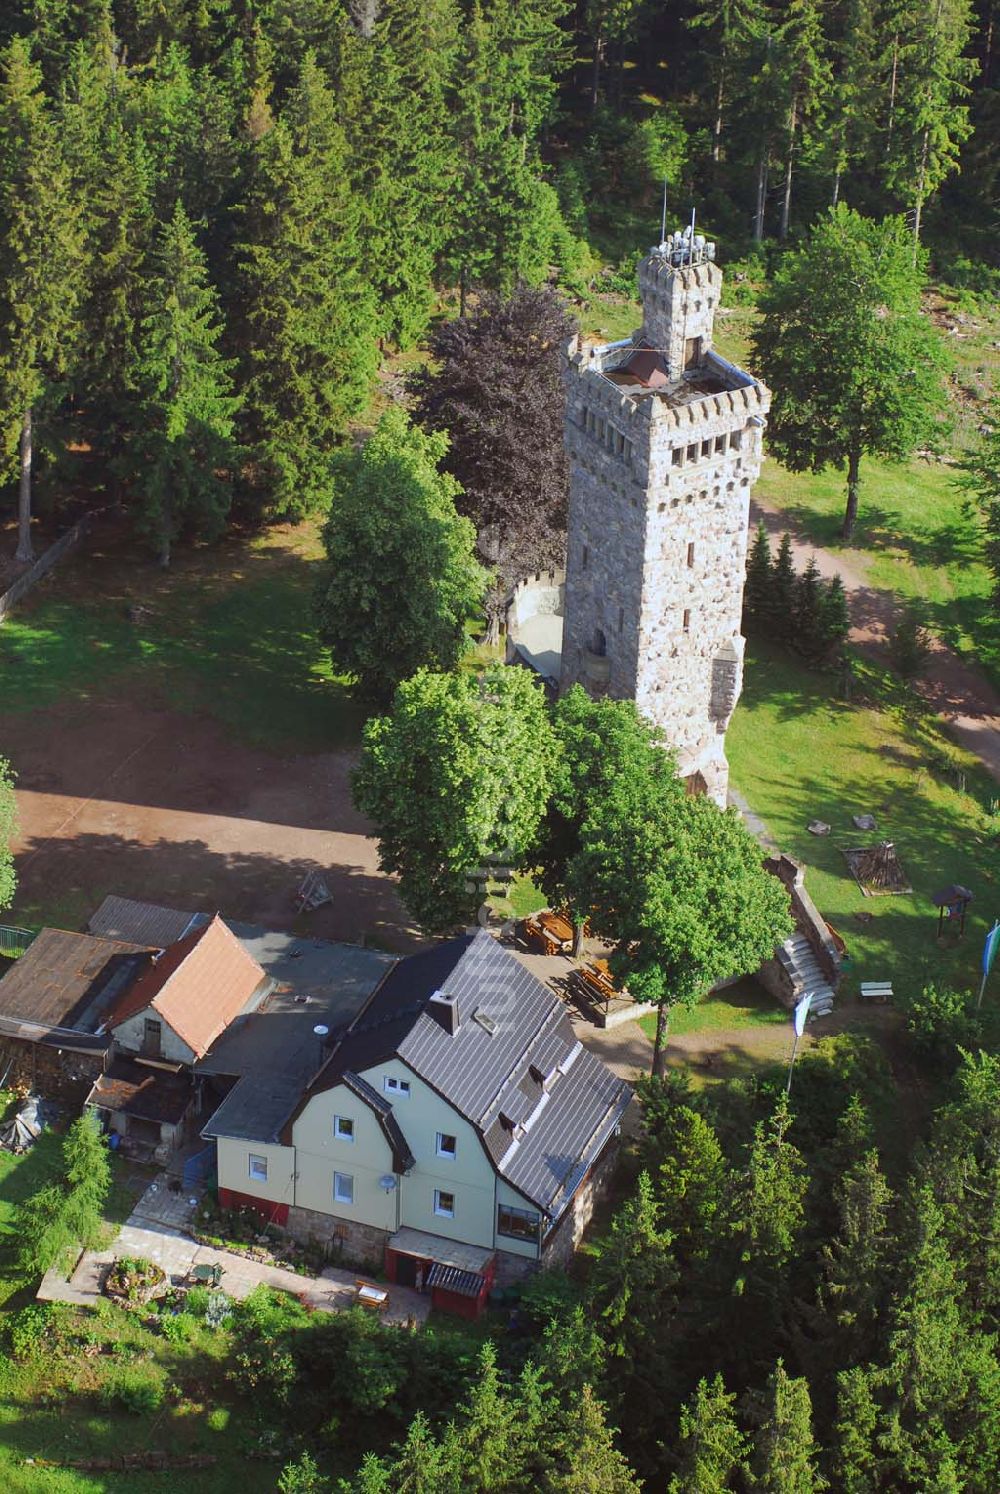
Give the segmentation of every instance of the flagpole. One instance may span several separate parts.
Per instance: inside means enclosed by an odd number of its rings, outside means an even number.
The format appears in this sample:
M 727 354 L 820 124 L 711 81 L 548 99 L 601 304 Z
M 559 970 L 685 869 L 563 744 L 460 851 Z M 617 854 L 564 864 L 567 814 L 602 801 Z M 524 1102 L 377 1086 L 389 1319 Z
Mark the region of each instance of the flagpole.
M 793 1070 L 799 1041 L 799 1034 L 797 1028 L 795 1031 L 786 1087 L 786 1096 L 790 1096 Z

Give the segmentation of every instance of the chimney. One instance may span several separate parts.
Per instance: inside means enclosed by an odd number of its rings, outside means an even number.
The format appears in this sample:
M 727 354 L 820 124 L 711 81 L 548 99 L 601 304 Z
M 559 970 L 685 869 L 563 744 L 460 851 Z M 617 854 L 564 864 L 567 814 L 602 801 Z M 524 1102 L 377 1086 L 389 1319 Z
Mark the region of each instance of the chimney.
M 434 991 L 427 1005 L 426 1012 L 436 1020 L 446 1033 L 453 1035 L 457 1032 L 459 1025 L 459 1016 L 455 997 L 439 989 Z

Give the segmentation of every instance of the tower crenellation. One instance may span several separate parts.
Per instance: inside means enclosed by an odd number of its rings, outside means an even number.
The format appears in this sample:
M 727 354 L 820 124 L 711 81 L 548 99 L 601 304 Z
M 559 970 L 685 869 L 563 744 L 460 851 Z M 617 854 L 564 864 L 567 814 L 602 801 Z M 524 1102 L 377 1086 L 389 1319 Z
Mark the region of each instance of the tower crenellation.
M 763 384 L 713 351 L 713 334 L 722 281 L 712 245 L 688 231 L 668 236 L 638 266 L 644 325 L 631 339 L 590 348 L 575 339 L 567 349 L 565 438 L 572 470 L 560 688 L 580 682 L 592 693 L 635 699 L 642 712 L 658 724 L 692 785 L 724 803 L 729 779 L 723 739 L 743 682 L 741 619 L 751 487 L 759 472 L 769 392 Z

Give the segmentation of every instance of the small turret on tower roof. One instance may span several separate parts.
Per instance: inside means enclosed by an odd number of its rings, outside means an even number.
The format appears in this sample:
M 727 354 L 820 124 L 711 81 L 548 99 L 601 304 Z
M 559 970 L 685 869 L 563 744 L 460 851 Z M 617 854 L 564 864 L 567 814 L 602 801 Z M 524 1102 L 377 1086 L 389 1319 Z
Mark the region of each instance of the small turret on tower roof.
M 638 269 L 639 288 L 643 309 L 643 326 L 638 339 L 663 354 L 670 383 L 680 380 L 685 372 L 699 369 L 712 345 L 714 314 L 721 294 L 722 274 L 715 264 L 715 244 L 696 234 L 688 227 L 668 235 L 640 263 Z

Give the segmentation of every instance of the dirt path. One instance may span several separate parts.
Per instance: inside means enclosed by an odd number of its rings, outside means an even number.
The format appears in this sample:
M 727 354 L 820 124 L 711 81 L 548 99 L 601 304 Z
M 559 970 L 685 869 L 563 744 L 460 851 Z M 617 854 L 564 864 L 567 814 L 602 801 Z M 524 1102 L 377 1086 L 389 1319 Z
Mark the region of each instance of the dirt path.
M 351 754 L 344 752 L 282 756 L 236 743 L 213 721 L 111 697 L 6 716 L 3 747 L 20 766 L 17 789 L 20 829 L 14 844 L 19 883 L 13 916 L 80 927 L 108 892 L 185 909 L 224 912 L 245 921 L 353 942 L 365 937 L 394 950 L 414 947 L 413 931 L 391 880 L 380 871 L 369 825 L 352 806 L 350 787 Z M 296 920 L 292 894 L 305 874 L 316 870 L 325 878 L 334 901 L 304 920 Z
M 917 688 L 962 746 L 978 757 L 992 777 L 1000 781 L 1000 694 L 979 672 L 965 663 L 940 640 L 934 639 L 927 669 Z M 811 543 L 780 509 L 757 498 L 751 505 L 751 527 L 762 520 L 770 535 L 777 536 L 788 530 L 797 564 L 803 566 L 812 555 L 823 578 L 839 574 L 848 595 L 852 620 L 851 641 L 883 663 L 899 605 L 894 593 L 870 586 L 865 579 L 866 557 L 863 551 L 848 549 L 835 554 Z

